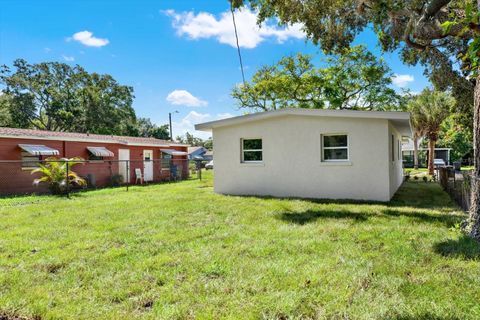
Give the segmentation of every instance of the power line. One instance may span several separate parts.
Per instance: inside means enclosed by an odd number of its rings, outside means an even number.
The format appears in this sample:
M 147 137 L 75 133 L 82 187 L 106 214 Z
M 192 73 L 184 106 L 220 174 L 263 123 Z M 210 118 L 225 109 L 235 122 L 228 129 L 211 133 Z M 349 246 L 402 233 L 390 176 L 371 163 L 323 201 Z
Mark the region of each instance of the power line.
M 246 85 L 246 82 L 244 72 L 243 64 L 239 42 L 237 29 L 234 12 L 233 6 L 232 2 L 230 2 L 230 6 L 234 28 L 236 40 L 236 42 L 238 54 L 240 65 L 243 82 L 244 85 Z

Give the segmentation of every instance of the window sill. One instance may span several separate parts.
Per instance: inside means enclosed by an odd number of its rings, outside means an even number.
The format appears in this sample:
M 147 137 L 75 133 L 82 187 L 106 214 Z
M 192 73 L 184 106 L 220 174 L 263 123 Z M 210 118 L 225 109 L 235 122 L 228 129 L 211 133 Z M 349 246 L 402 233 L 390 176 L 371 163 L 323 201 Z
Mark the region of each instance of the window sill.
M 265 163 L 263 162 L 242 162 L 241 161 L 240 166 L 245 167 L 264 167 L 265 165 Z
M 351 166 L 354 164 L 350 161 L 323 161 L 319 163 L 321 164 L 319 165 L 324 166 Z

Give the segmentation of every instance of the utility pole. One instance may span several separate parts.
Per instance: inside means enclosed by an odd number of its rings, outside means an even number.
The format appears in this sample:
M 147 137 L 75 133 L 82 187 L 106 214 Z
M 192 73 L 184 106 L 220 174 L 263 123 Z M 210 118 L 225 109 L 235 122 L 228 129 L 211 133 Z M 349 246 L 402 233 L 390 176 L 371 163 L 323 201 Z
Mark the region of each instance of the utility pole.
M 170 136 L 170 140 L 173 141 L 172 125 L 172 113 L 180 113 L 177 111 L 173 111 L 175 112 L 169 112 L 169 128 Z

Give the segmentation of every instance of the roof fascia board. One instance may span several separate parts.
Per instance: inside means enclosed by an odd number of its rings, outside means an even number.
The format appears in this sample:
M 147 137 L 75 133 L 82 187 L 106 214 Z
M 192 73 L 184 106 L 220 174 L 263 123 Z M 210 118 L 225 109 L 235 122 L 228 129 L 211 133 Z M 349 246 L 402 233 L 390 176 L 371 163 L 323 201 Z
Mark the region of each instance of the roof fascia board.
M 317 109 L 280 109 L 282 110 L 277 110 L 251 114 L 225 119 L 212 121 L 194 125 L 196 130 L 205 131 L 209 131 L 214 128 L 239 124 L 252 120 L 259 120 L 277 117 L 283 115 L 314 116 L 323 117 L 354 118 L 368 118 L 375 119 L 398 120 L 409 120 L 410 116 L 409 112 L 395 112 L 373 111 L 341 110 Z

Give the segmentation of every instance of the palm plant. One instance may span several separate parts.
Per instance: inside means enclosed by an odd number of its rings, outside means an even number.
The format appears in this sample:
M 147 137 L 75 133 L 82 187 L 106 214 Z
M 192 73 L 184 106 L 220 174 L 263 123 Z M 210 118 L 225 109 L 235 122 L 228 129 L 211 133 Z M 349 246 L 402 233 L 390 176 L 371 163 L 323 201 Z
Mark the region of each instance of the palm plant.
M 34 179 L 33 184 L 38 185 L 42 183 L 48 184 L 49 191 L 53 194 L 64 194 L 69 186 L 86 186 L 86 181 L 70 169 L 74 166 L 80 164 L 83 159 L 78 157 L 72 158 L 71 159 L 65 158 L 58 159 L 54 157 L 50 157 L 46 159 L 44 164 L 40 164 L 38 168 L 33 170 L 31 174 L 39 173 L 43 174 L 39 179 Z
M 428 162 L 428 171 L 430 175 L 434 175 L 434 157 L 435 148 L 442 122 L 450 115 L 452 109 L 455 104 L 455 100 L 449 93 L 429 89 L 425 89 L 416 98 L 414 104 L 415 106 L 412 111 L 412 118 L 417 123 L 413 125 L 418 126 L 428 140 L 428 147 L 429 151 Z
M 419 165 L 418 146 L 419 140 L 423 137 L 425 133 L 424 129 L 421 125 L 420 120 L 420 109 L 418 99 L 415 97 L 408 102 L 407 109 L 411 114 L 411 120 L 410 120 L 413 133 L 413 137 L 414 159 L 414 169 L 418 169 Z

